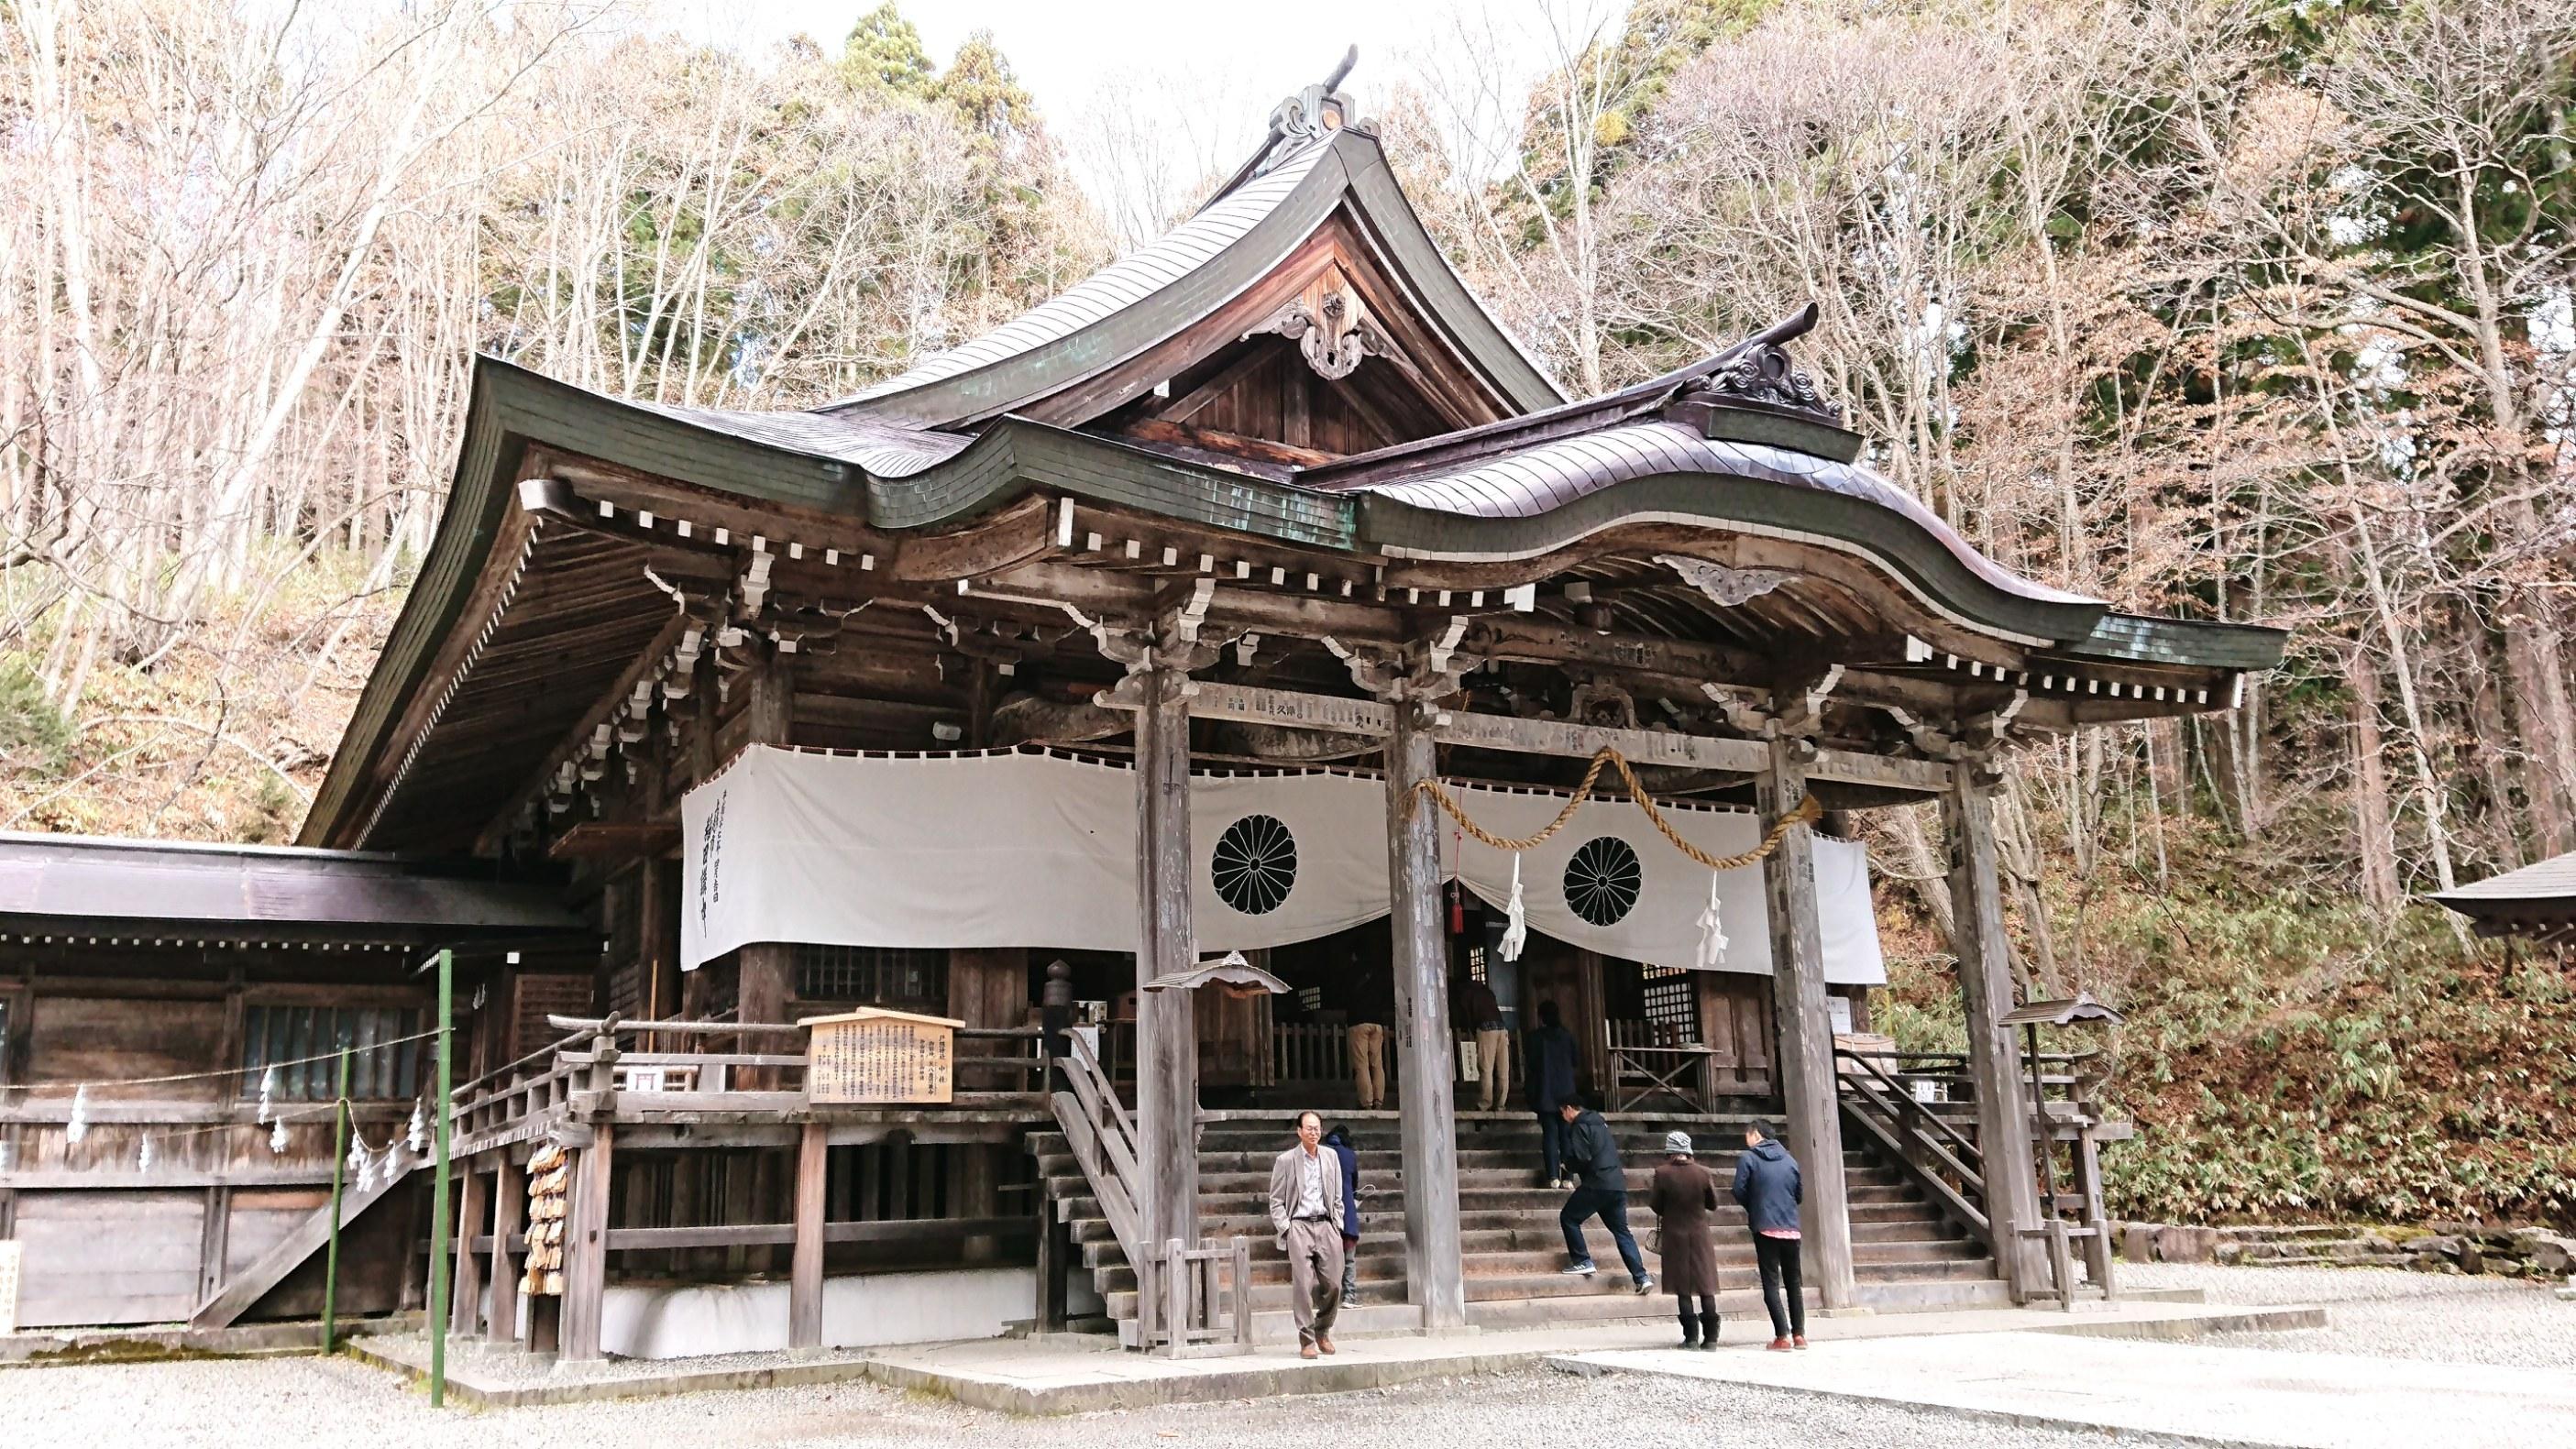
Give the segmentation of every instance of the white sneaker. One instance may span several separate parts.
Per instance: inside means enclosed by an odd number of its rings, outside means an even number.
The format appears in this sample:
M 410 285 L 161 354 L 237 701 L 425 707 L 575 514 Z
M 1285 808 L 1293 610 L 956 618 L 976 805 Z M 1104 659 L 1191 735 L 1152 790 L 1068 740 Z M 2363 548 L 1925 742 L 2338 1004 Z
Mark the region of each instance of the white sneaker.
M 1597 1271 L 1596 1265 L 1591 1262 L 1579 1262 L 1571 1265 L 1561 1271 L 1561 1275 L 1588 1277 L 1593 1276 Z

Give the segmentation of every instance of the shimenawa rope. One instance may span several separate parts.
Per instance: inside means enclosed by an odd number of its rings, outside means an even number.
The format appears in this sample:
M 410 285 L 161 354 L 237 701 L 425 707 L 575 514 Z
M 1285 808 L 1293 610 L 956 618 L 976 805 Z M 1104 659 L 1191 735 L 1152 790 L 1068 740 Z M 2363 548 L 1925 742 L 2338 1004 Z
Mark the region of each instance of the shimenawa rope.
M 1756 847 L 1728 857 L 1711 857 L 1682 837 L 1663 817 L 1637 779 L 1630 765 L 1614 748 L 1605 745 L 1594 754 L 1582 780 L 1557 816 L 1536 834 L 1519 840 L 1495 836 L 1474 822 L 1436 779 L 1420 780 L 1415 788 L 1438 804 L 1470 836 L 1492 848 L 1513 854 L 1538 847 L 1562 828 L 1591 793 L 1604 766 L 1615 767 L 1630 796 L 1657 829 L 1675 847 L 1698 864 L 1717 872 L 1758 863 L 1775 852 L 1793 826 L 1818 820 L 1824 811 L 1812 794 L 1805 795 L 1797 805 L 1774 821 Z

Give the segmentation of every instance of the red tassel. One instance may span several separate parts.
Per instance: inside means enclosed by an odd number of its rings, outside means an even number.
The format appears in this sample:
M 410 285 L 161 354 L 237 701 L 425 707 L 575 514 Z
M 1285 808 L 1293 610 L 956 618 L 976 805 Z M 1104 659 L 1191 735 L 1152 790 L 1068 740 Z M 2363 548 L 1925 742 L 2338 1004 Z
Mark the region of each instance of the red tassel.
M 1465 931 L 1465 915 L 1461 890 L 1457 883 L 1453 881 L 1449 918 L 1449 933 L 1453 935 L 1463 935 Z

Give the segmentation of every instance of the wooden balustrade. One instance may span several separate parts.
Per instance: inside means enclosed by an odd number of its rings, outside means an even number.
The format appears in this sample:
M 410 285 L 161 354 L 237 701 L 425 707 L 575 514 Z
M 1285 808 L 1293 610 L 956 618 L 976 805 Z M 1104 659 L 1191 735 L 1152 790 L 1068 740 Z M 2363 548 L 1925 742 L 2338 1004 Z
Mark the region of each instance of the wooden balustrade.
M 1274 1023 L 1272 1027 L 1272 1079 L 1278 1083 L 1336 1083 L 1351 1080 L 1348 1034 L 1350 1029 L 1347 1025 L 1304 1022 Z
M 459 1153 L 475 1153 L 532 1139 L 564 1117 L 626 1112 L 785 1111 L 803 1106 L 805 1025 L 698 1021 L 594 1020 L 548 1016 L 548 1024 L 563 1035 L 554 1042 L 456 1088 L 449 1099 Z M 983 1089 L 953 1093 L 958 1107 L 1038 1106 L 1048 1072 L 1038 1027 L 957 1029 L 954 1080 Z

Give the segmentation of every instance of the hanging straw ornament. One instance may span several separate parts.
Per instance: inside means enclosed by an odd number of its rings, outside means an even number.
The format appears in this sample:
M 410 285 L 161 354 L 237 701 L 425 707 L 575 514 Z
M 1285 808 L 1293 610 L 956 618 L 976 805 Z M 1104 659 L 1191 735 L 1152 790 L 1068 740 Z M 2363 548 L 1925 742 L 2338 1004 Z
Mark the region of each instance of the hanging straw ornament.
M 428 1134 L 425 1101 L 416 1099 L 414 1111 L 410 1116 L 406 1141 L 410 1151 L 417 1155 L 426 1148 Z
M 288 1149 L 288 1136 L 285 1120 L 281 1117 L 274 1122 L 268 1143 L 274 1155 L 283 1155 Z
M 1512 878 L 1506 913 L 1506 928 L 1497 944 L 1497 955 L 1505 962 L 1517 961 L 1525 947 L 1527 935 L 1527 923 L 1520 872 L 1520 853 L 1514 852 L 1512 859 Z
M 369 1180 L 369 1158 L 363 1138 L 352 1132 L 349 1151 L 345 1166 L 355 1178 L 362 1191 Z
M 154 1156 L 152 1140 L 148 1134 L 141 1137 L 138 1153 L 137 1172 L 148 1172 L 151 1168 Z
M 257 1104 L 256 1121 L 267 1122 L 272 1120 L 273 1099 L 279 1084 L 278 1069 L 272 1064 L 264 1071 L 260 1084 Z
M 84 1085 L 77 1088 L 71 1106 L 65 1129 L 65 1138 L 68 1143 L 77 1145 L 85 1139 L 89 1128 L 87 1090 Z
M 1699 969 L 1715 969 L 1722 960 L 1729 941 L 1722 931 L 1717 873 L 1712 872 L 1708 905 L 1696 920 L 1700 930 L 1696 959 Z

